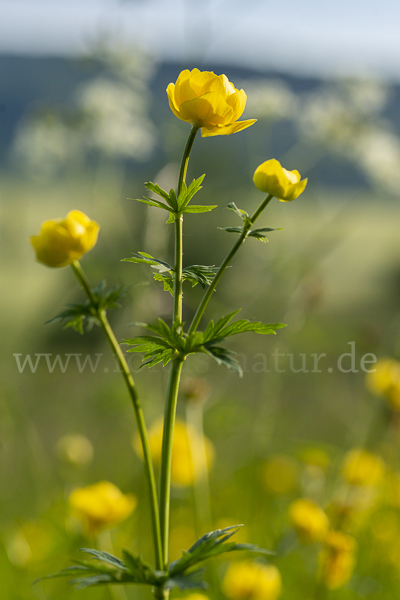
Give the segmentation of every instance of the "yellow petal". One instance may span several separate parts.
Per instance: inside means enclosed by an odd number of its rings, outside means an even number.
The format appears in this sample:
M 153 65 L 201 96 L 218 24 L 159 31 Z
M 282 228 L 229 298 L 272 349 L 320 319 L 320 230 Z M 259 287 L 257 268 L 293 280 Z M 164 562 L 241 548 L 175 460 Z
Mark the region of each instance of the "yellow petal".
M 206 127 L 201 127 L 201 137 L 208 137 L 220 135 L 229 135 L 240 131 L 254 124 L 258 119 L 250 119 L 243 121 L 238 121 L 225 126 L 223 125 L 215 127 L 211 129 L 207 129 Z
M 232 109 L 221 95 L 215 92 L 208 92 L 202 96 L 185 102 L 180 107 L 180 112 L 184 120 L 194 123 L 198 123 L 202 126 L 212 126 L 218 124 L 223 124 L 230 123 L 233 113 Z

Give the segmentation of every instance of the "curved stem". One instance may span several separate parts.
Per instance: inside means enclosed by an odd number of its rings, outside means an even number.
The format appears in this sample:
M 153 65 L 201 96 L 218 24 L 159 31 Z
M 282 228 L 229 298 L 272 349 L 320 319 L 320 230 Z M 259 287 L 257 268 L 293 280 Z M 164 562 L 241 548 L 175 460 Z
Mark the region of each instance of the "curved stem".
M 234 245 L 219 268 L 209 287 L 205 293 L 194 316 L 188 331 L 188 335 L 193 334 L 196 330 L 203 314 L 213 293 L 225 270 L 229 265 L 234 256 L 249 234 L 251 227 L 273 197 L 273 196 L 269 194 L 260 205 L 251 217 L 247 219 L 243 226 L 242 232 Z
M 131 399 L 136 419 L 139 434 L 142 446 L 144 459 L 144 465 L 149 487 L 152 525 L 157 569 L 161 569 L 163 564 L 161 537 L 159 521 L 159 513 L 157 497 L 157 492 L 146 427 L 142 408 L 139 399 L 135 383 L 124 355 L 106 316 L 106 310 L 98 308 L 95 297 L 91 290 L 87 279 L 78 260 L 70 264 L 77 278 L 84 290 L 93 308 L 100 323 L 102 329 L 115 355 Z
M 164 561 L 164 569 L 168 568 L 169 524 L 170 502 L 171 474 L 172 452 L 173 436 L 175 421 L 175 417 L 179 386 L 183 363 L 182 357 L 179 357 L 173 360 L 169 376 L 167 395 L 167 400 L 165 410 L 161 460 L 160 475 L 160 496 L 159 500 L 160 512 L 160 522 L 162 541 L 162 546 Z

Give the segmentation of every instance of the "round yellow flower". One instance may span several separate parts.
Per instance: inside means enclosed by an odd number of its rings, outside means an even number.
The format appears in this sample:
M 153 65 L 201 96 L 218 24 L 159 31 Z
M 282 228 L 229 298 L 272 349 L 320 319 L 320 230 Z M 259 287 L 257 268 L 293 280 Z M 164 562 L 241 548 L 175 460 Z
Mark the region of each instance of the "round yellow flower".
M 354 448 L 347 453 L 344 458 L 341 471 L 343 478 L 350 484 L 362 486 L 374 486 L 379 484 L 383 479 L 385 472 L 385 465 L 382 459 L 378 456 L 362 448 Z
M 106 481 L 102 481 L 84 488 L 78 488 L 72 491 L 69 497 L 69 503 L 76 516 L 83 522 L 84 526 L 88 533 L 92 534 L 106 527 L 111 527 L 127 518 L 136 507 L 137 501 L 133 495 L 124 495 L 113 483 Z
M 320 576 L 325 585 L 329 589 L 336 589 L 344 585 L 351 578 L 355 563 L 356 540 L 351 536 L 339 531 L 332 530 L 328 534 L 325 540 L 325 544 L 319 555 L 319 570 Z
M 67 265 L 78 259 L 93 248 L 97 241 L 100 226 L 80 211 L 74 210 L 68 213 L 65 219 L 52 220 L 43 222 L 39 235 L 30 237 L 31 243 L 36 253 L 36 257 L 38 261 L 50 267 L 62 267 Z
M 225 75 L 218 76 L 212 72 L 195 69 L 191 71 L 185 70 L 180 73 L 175 84 L 170 83 L 166 89 L 170 107 L 175 116 L 182 120 L 201 127 L 201 133 L 203 137 L 219 135 L 229 135 L 251 126 L 257 119 L 253 119 L 242 121 L 238 121 L 244 110 L 247 99 L 246 93 L 242 90 L 237 90 Z
M 212 464 L 214 456 L 214 448 L 210 440 L 204 436 L 202 437 L 191 427 L 187 425 L 184 421 L 177 419 L 175 423 L 172 451 L 172 463 L 171 478 L 172 484 L 179 486 L 191 486 L 198 478 L 202 476 L 201 465 L 198 465 L 193 459 L 192 452 L 199 448 L 199 453 L 203 451 L 201 446 L 204 445 L 208 469 Z M 159 465 L 161 461 L 161 454 L 163 430 L 163 419 L 156 421 L 149 430 L 149 443 L 151 456 L 155 464 Z M 133 443 L 135 449 L 138 454 L 142 456 L 141 448 L 138 436 L 136 436 Z
M 308 179 L 301 180 L 301 176 L 297 170 L 289 171 L 282 167 L 280 163 L 275 159 L 270 159 L 258 166 L 254 174 L 253 179 L 254 183 L 259 190 L 268 193 L 282 201 L 291 201 L 298 197 L 304 190 L 307 184 Z
M 372 393 L 378 396 L 384 396 L 392 408 L 400 411 L 400 362 L 391 358 L 383 358 L 378 360 L 374 366 L 375 368 L 367 373 L 365 381 L 367 389 Z
M 276 566 L 246 561 L 231 563 L 225 574 L 222 585 L 223 592 L 230 600 L 276 600 L 281 592 L 282 585 L 280 573 Z
M 295 530 L 301 542 L 305 544 L 310 544 L 324 540 L 328 531 L 329 525 L 328 518 L 323 510 L 312 500 L 305 498 L 301 498 L 291 503 L 289 510 L 289 516 L 291 523 Z
M 265 485 L 269 491 L 277 495 L 289 493 L 295 489 L 298 483 L 299 473 L 298 463 L 292 458 L 288 456 L 279 454 L 270 457 L 265 464 L 263 470 L 262 475 Z

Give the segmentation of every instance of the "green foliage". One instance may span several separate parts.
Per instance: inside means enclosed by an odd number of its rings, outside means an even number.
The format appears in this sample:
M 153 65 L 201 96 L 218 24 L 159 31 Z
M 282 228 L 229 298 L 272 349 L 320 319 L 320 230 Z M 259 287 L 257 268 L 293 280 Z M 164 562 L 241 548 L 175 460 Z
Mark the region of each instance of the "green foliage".
M 174 188 L 168 192 L 162 189 L 159 185 L 152 182 L 145 183 L 145 187 L 160 197 L 165 202 L 145 197 L 142 199 L 132 199 L 150 206 L 166 210 L 170 213 L 167 223 L 172 223 L 184 213 L 198 213 L 209 212 L 218 206 L 216 205 L 197 205 L 187 206 L 195 194 L 202 188 L 201 184 L 205 176 L 204 174 L 196 180 L 194 180 L 188 187 L 184 181 L 182 184 L 182 188 L 177 199 Z
M 219 345 L 226 337 L 246 332 L 253 332 L 259 334 L 275 334 L 277 329 L 285 327 L 283 323 L 266 324 L 259 322 L 254 322 L 244 319 L 230 323 L 231 319 L 241 310 L 237 310 L 221 318 L 215 323 L 211 320 L 204 332 L 199 331 L 189 335 L 184 332 L 179 324 L 174 324 L 171 329 L 160 317 L 157 323 L 153 324 L 136 323 L 157 334 L 156 336 L 141 336 L 123 340 L 127 344 L 133 346 L 128 352 L 144 353 L 142 366 L 152 367 L 161 362 L 165 365 L 176 356 L 184 357 L 197 352 L 205 353 L 219 364 L 235 371 L 242 377 L 242 370 L 239 363 L 235 358 L 235 353 Z
M 95 324 L 99 324 L 98 317 L 99 312 L 104 310 L 120 308 L 119 299 L 125 295 L 132 286 L 123 286 L 115 285 L 108 289 L 106 287 L 106 282 L 102 281 L 96 287 L 92 289 L 92 293 L 94 301 L 93 303 L 88 300 L 82 303 L 74 303 L 68 304 L 66 309 L 47 322 L 50 323 L 56 320 L 63 321 L 63 328 L 73 327 L 78 333 L 83 334 L 84 330 L 83 326 L 85 321 L 89 330 Z
M 178 588 L 183 591 L 190 589 L 206 589 L 206 584 L 202 578 L 204 572 L 202 568 L 193 570 L 194 566 L 214 556 L 229 552 L 243 550 L 264 554 L 271 553 L 252 544 L 241 544 L 226 541 L 235 534 L 240 526 L 236 525 L 204 534 L 188 551 L 184 551 L 181 558 L 171 563 L 168 571 L 156 570 L 139 555 L 134 554 L 127 550 L 123 550 L 123 560 L 107 552 L 94 549 L 82 548 L 81 551 L 91 556 L 92 561 L 84 561 L 76 560 L 74 565 L 66 568 L 54 574 L 41 578 L 37 581 L 62 577 L 73 577 L 70 582 L 77 589 L 107 584 L 141 584 L 166 589 Z
M 184 551 L 182 557 L 170 564 L 169 573 L 170 577 L 185 573 L 190 568 L 214 556 L 229 552 L 243 550 L 264 554 L 272 554 L 268 551 L 260 548 L 254 545 L 226 541 L 239 530 L 242 525 L 236 525 L 210 532 L 198 539 L 195 543 L 188 551 Z
M 170 292 L 173 296 L 173 277 L 174 269 L 166 262 L 155 258 L 149 254 L 142 252 L 140 252 L 132 257 L 122 260 L 128 262 L 148 264 L 159 272 L 152 274 L 155 280 L 163 282 L 164 286 L 164 290 Z M 191 282 L 193 287 L 199 283 L 203 289 L 210 284 L 219 267 L 202 265 L 191 265 L 183 269 L 182 276 L 182 280 Z

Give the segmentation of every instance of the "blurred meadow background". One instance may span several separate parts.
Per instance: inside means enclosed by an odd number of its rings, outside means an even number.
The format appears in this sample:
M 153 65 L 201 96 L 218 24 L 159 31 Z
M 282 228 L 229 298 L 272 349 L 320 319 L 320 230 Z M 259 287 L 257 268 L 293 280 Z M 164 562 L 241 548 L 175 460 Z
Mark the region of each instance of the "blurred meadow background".
M 184 264 L 219 265 L 235 237 L 218 228 L 239 224 L 226 206 L 231 201 L 251 213 L 261 200 L 251 180 L 256 166 L 272 157 L 310 180 L 304 193 L 292 203 L 272 202 L 259 224 L 283 230 L 271 232 L 267 245 L 250 238 L 219 285 L 206 317 L 216 319 L 242 306 L 241 318 L 288 324 L 273 337 L 246 334 L 230 340 L 244 371 L 243 378 L 202 358 L 188 359 L 177 415 L 193 429 L 192 450 L 205 431 L 210 471 L 197 480 L 185 462 L 188 445 L 184 437 L 175 461 L 185 475 L 173 485 L 171 559 L 210 529 L 244 523 L 236 538 L 276 551 L 269 561 L 279 569 L 282 582 L 281 600 L 396 599 L 400 588 L 400 374 L 400 255 L 399 222 L 400 158 L 400 72 L 395 5 L 384 1 L 378 17 L 372 7 L 355 2 L 324 9 L 311 1 L 280 8 L 269 2 L 163 2 L 148 1 L 60 3 L 1 1 L 0 50 L 0 219 L 1 251 L 0 534 L 0 593 L 5 600 L 151 598 L 149 589 L 96 588 L 75 592 L 65 580 L 31 581 L 68 565 L 82 547 L 94 545 L 117 554 L 126 546 L 152 560 L 146 483 L 135 444 L 136 429 L 132 409 L 114 359 L 97 327 L 81 335 L 50 320 L 69 303 L 84 299 L 70 269 L 48 269 L 36 262 L 29 240 L 44 220 L 62 217 L 71 209 L 80 209 L 102 225 L 98 245 L 81 261 L 91 283 L 133 285 L 119 310 L 108 314 L 119 339 L 138 335 L 133 323 L 170 318 L 171 298 L 147 267 L 120 261 L 138 250 L 171 262 L 174 242 L 163 212 L 127 199 L 145 196 L 144 181 L 155 181 L 166 190 L 176 186 L 179 164 L 189 127 L 170 112 L 165 89 L 185 67 L 223 73 L 248 96 L 244 118 L 258 118 L 254 126 L 233 136 L 197 139 L 191 157 L 187 181 L 207 173 L 198 203 L 219 205 L 213 212 L 184 218 Z M 71 507 L 70 492 L 106 480 L 138 500 L 129 517 L 93 535 Z M 158 366 L 136 374 L 148 425 L 157 424 L 163 410 L 166 373 Z M 275 600 L 274 591 L 259 596 L 220 584 L 231 561 L 254 560 L 239 554 L 208 568 L 209 599 Z M 321 513 L 294 511 L 294 502 L 305 497 L 324 512 L 339 540 L 326 541 Z M 190 320 L 202 295 L 200 287 L 186 287 L 184 318 Z M 127 355 L 135 372 L 141 364 L 138 355 Z

